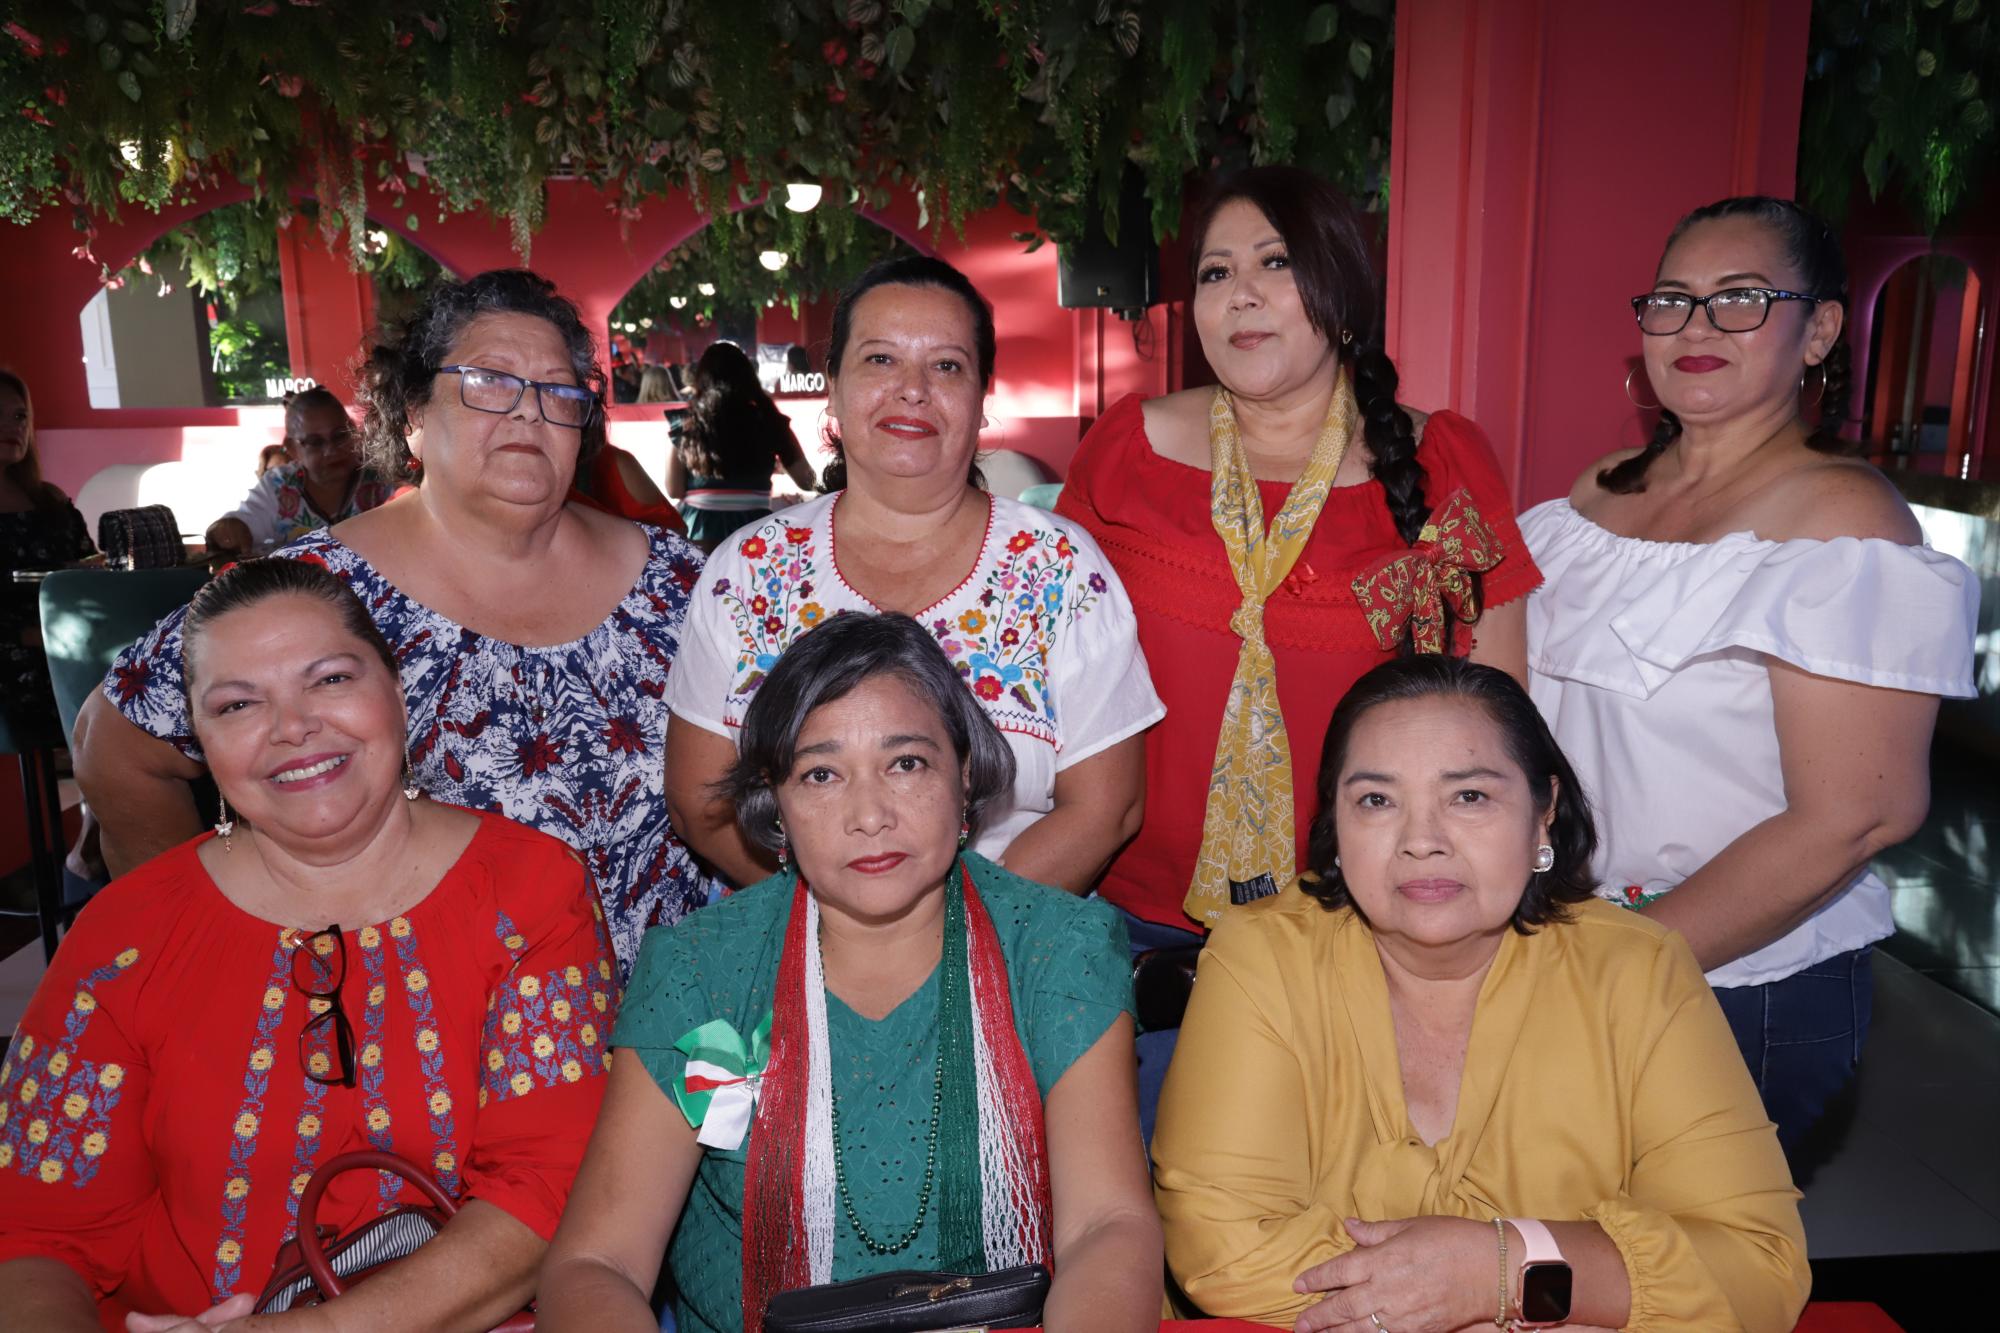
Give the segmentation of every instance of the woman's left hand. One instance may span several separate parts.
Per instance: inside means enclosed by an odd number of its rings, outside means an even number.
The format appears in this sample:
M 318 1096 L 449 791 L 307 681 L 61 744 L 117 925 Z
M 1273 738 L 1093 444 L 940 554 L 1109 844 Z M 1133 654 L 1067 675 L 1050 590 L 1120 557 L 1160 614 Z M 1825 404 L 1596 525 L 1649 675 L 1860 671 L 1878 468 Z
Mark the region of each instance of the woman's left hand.
M 1358 1248 L 1299 1274 L 1295 1291 L 1331 1293 L 1301 1314 L 1293 1327 L 1299 1333 L 1446 1333 L 1491 1320 L 1498 1307 L 1498 1245 L 1492 1227 L 1462 1218 L 1425 1217 L 1368 1222 L 1347 1218 L 1346 1227 Z
M 250 1315 L 256 1305 L 256 1295 L 242 1292 L 193 1316 L 131 1313 L 126 1316 L 126 1333 L 212 1333 Z

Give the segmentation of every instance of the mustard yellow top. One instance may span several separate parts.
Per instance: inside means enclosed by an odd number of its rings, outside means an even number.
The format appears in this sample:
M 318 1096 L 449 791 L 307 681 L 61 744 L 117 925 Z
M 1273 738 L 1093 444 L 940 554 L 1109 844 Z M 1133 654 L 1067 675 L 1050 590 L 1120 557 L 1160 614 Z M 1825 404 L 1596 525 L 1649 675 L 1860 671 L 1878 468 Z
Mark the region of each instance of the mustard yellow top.
M 1169 1266 L 1183 1291 L 1207 1313 L 1288 1326 L 1314 1299 L 1291 1290 L 1300 1271 L 1354 1248 L 1342 1222 L 1434 1215 L 1484 1220 L 1514 1216 L 1599 1223 L 1624 1257 L 1632 1288 L 1629 1328 L 1790 1333 L 1811 1285 L 1796 1189 L 1728 1026 L 1685 941 L 1652 922 L 1599 900 L 1578 905 L 1572 922 L 1506 937 L 1480 991 L 1452 1131 L 1432 1147 L 1422 1143 L 1407 1115 L 1385 976 L 1371 933 L 1350 909 L 1331 914 L 1296 888 L 1231 912 L 1209 940 L 1162 1098 L 1153 1149 Z

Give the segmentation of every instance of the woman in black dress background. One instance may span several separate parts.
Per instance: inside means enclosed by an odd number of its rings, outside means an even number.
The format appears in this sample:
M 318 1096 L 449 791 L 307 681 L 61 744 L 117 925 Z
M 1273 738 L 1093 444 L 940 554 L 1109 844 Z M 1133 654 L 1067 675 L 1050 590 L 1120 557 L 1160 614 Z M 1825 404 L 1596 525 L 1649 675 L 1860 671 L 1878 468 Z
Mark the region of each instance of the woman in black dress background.
M 34 431 L 32 402 L 26 382 L 10 372 L 0 369 L 0 581 L 0 678 L 0 709 L 18 747 L 58 745 L 63 743 L 40 632 L 38 584 L 14 582 L 14 570 L 51 569 L 70 564 L 96 553 L 83 517 L 60 488 L 43 480 Z

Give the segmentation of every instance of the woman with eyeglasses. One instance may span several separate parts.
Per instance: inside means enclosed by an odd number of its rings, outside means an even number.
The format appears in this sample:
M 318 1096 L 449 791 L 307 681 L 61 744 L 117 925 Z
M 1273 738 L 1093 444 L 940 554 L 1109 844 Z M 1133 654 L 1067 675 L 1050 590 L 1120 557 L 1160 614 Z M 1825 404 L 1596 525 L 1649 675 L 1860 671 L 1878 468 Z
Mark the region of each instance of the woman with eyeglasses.
M 591 336 L 573 304 L 533 272 L 507 269 L 440 286 L 412 316 L 373 347 L 363 371 L 364 432 L 374 466 L 415 489 L 373 511 L 291 543 L 276 554 L 320 562 L 353 588 L 395 651 L 411 722 L 407 754 L 418 784 L 441 800 L 500 813 L 561 839 L 580 853 L 605 915 L 622 968 L 630 968 L 643 930 L 706 903 L 711 888 L 669 823 L 664 788 L 665 693 L 702 554 L 677 535 L 610 515 L 571 495 L 573 477 L 601 443 L 601 376 Z M 178 612 L 124 653 L 80 718 L 79 782 L 105 819 L 104 850 L 114 872 L 127 869 L 189 836 L 198 824 L 185 780 L 202 772 L 202 750 L 188 722 Z
M 261 552 L 377 507 L 391 497 L 392 486 L 363 463 L 356 435 L 344 404 L 326 387 L 313 387 L 292 398 L 285 407 L 286 432 L 279 461 L 261 474 L 237 509 L 212 523 L 204 536 L 207 549 L 241 555 Z
M 1690 213 L 1671 233 L 1651 292 L 1635 298 L 1646 376 L 1663 410 L 1651 442 L 1590 467 L 1567 497 L 1531 509 L 1521 527 L 1547 580 L 1528 602 L 1531 691 L 1595 803 L 1606 835 L 1594 863 L 1600 893 L 1683 933 L 1708 975 L 1789 1154 L 1851 1076 L 1871 1009 L 1870 947 L 1895 929 L 1886 888 L 1868 862 L 1919 828 L 1928 806 L 1928 754 L 1939 697 L 1970 697 L 1978 584 L 1961 563 L 1928 549 L 1910 509 L 1876 468 L 1842 455 L 1850 376 L 1841 332 L 1848 296 L 1844 261 L 1832 230 L 1789 200 L 1754 197 L 1725 200 Z
M 426 800 L 405 774 L 405 694 L 391 647 L 347 584 L 314 561 L 266 559 L 233 566 L 197 593 L 180 627 L 191 723 L 226 807 L 214 831 L 158 855 L 96 896 L 64 941 L 0 1065 L 0 1326 L 56 1333 L 123 1327 L 137 1333 L 235 1328 L 489 1329 L 525 1305 L 603 1096 L 615 991 L 611 955 L 573 850 L 507 819 Z M 461 1208 L 436 1237 L 315 1313 L 295 1311 L 240 1324 L 271 1277 L 280 1248 L 299 1228 L 300 1194 L 318 1166 L 359 1149 L 393 1152 L 427 1172 Z M 363 1169 L 333 1176 L 316 1215 L 343 1235 L 417 1196 L 394 1178 Z

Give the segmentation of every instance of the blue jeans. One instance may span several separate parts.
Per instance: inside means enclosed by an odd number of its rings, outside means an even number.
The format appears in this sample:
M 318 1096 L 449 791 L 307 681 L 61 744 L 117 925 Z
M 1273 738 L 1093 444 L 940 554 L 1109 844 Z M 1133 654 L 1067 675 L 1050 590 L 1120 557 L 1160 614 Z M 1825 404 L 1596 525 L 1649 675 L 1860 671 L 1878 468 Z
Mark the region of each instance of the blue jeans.
M 1832 957 L 1774 983 L 1714 990 L 1788 1156 L 1792 1155 L 1834 1098 L 1851 1082 L 1872 1015 L 1872 949 L 1865 948 Z
M 1178 1039 L 1178 1028 L 1138 1034 L 1137 1039 L 1139 1116 L 1144 1140 L 1150 1148 L 1162 1086 Z M 1133 957 L 1152 949 L 1200 946 L 1204 938 L 1202 934 L 1146 921 L 1118 907 L 1126 925 Z

